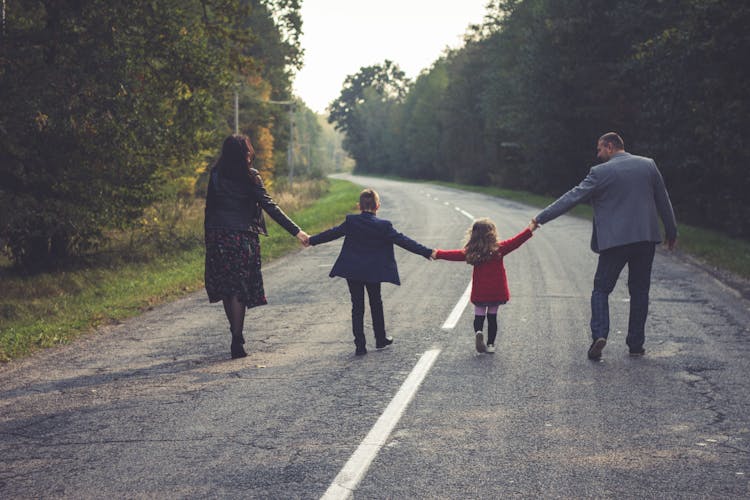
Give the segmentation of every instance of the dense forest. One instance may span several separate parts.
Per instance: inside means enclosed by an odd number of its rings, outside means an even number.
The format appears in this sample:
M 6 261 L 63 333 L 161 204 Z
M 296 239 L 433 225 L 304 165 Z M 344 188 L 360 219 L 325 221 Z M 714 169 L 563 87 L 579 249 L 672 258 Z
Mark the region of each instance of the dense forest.
M 750 238 L 750 211 L 747 203 L 750 190 L 750 155 L 745 143 L 750 124 L 750 29 L 750 3 L 732 0 L 492 0 L 483 24 L 469 28 L 463 47 L 449 51 L 411 82 L 393 61 L 366 67 L 348 77 L 339 97 L 331 104 L 329 120 L 346 134 L 344 146 L 355 160 L 357 172 L 494 185 L 556 196 L 578 183 L 594 163 L 597 137 L 614 130 L 623 136 L 628 151 L 654 158 L 664 175 L 679 221 L 716 229 L 735 237 Z
M 19 268 L 41 269 L 101 245 L 109 231 L 126 229 L 137 222 L 146 207 L 171 198 L 196 196 L 196 183 L 216 155 L 224 137 L 235 130 L 235 94 L 239 105 L 238 130 L 250 136 L 258 151 L 258 164 L 269 184 L 289 178 L 287 154 L 300 173 L 309 173 L 313 162 L 323 163 L 331 138 L 325 136 L 316 115 L 292 97 L 291 83 L 302 62 L 300 0 L 168 0 L 115 2 L 107 0 L 16 0 L 3 3 L 3 21 L 0 45 L 0 248 Z

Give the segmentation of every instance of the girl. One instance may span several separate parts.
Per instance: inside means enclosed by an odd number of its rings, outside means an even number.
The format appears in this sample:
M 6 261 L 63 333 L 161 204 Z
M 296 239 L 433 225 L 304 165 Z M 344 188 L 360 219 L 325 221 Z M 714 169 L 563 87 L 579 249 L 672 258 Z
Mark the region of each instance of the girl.
M 456 261 L 463 261 L 473 266 L 471 301 L 475 308 L 474 326 L 476 351 L 494 353 L 497 330 L 497 311 L 499 306 L 506 303 L 510 297 L 505 269 L 503 263 L 503 257 L 517 248 L 532 236 L 532 232 L 539 226 L 532 221 L 527 228 L 513 238 L 503 241 L 498 241 L 498 234 L 495 224 L 486 217 L 475 221 L 467 233 L 464 249 L 450 250 L 435 249 L 432 258 Z M 488 319 L 488 330 L 487 345 L 485 345 L 482 331 L 486 315 Z

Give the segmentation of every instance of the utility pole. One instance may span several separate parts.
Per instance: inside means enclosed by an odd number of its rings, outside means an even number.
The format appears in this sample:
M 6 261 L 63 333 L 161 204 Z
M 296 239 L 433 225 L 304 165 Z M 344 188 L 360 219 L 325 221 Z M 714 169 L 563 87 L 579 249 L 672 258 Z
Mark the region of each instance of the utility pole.
M 289 138 L 287 154 L 287 160 L 289 180 L 288 181 L 291 187 L 293 180 L 293 172 L 294 168 L 293 159 L 294 131 L 294 122 L 293 117 L 294 109 L 294 105 L 290 103 L 289 110 Z
M 288 106 L 289 116 L 289 138 L 287 150 L 288 183 L 292 185 L 294 173 L 293 157 L 294 141 L 294 115 L 296 102 L 294 100 L 284 101 L 277 101 L 269 100 L 267 101 L 260 101 L 262 102 L 272 104 L 283 105 Z
M 237 89 L 235 89 L 234 96 L 234 106 L 235 114 L 234 112 L 235 120 L 235 135 L 239 134 L 239 93 Z

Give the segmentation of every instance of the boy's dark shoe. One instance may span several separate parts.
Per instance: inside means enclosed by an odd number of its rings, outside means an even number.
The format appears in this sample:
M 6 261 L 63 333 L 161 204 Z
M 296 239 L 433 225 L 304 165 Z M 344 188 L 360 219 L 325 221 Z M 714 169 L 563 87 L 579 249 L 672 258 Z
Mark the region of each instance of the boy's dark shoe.
M 362 346 L 363 347 L 357 347 L 355 353 L 356 356 L 360 356 L 365 355 L 367 354 L 367 350 L 366 347 Z
M 593 360 L 600 360 L 602 351 L 606 344 L 606 338 L 601 337 L 594 340 L 591 345 L 588 351 L 588 359 Z
M 629 356 L 634 357 L 640 357 L 645 355 L 645 349 L 642 347 L 638 348 L 633 348 L 629 349 Z
M 393 337 L 387 336 L 381 341 L 376 342 L 376 348 L 378 349 L 382 349 L 392 344 L 394 340 Z

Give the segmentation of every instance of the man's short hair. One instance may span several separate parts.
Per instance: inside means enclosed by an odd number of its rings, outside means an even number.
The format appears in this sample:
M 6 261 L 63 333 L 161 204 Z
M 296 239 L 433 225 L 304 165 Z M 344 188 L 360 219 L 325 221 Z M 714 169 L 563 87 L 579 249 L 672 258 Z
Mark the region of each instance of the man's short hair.
M 359 201 L 359 207 L 361 211 L 376 211 L 378 207 L 379 203 L 379 196 L 377 192 L 370 188 L 368 188 L 361 191 Z
M 600 137 L 599 140 L 606 144 L 613 146 L 616 150 L 624 150 L 624 142 L 622 138 L 618 134 L 614 132 L 608 132 Z

